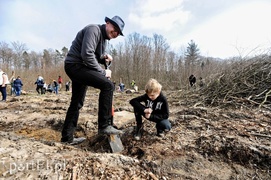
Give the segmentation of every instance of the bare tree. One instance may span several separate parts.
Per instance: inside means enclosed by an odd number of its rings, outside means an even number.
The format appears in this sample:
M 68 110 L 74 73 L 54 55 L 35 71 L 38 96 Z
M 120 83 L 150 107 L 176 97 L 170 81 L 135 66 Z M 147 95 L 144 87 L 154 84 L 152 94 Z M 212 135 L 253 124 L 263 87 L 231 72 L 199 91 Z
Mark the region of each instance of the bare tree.
M 25 70 L 29 70 L 31 65 L 31 61 L 28 53 L 25 51 L 23 54 L 23 66 Z
M 154 56 L 153 63 L 153 73 L 158 76 L 156 76 L 158 80 L 159 79 L 162 78 L 164 74 L 165 71 L 166 73 L 166 55 L 169 48 L 169 46 L 166 42 L 166 38 L 165 40 L 164 37 L 160 35 L 155 34 L 153 35 L 154 45 Z
M 6 42 L 0 42 L 0 59 L 2 66 L 5 66 L 5 68 L 13 66 L 12 65 L 12 60 L 13 52 L 12 50 Z
M 13 58 L 14 62 L 14 66 L 16 69 L 20 69 L 22 67 L 23 63 L 23 53 L 28 50 L 26 46 L 26 44 L 22 43 L 21 43 L 17 41 L 18 42 L 12 42 L 12 44 L 14 51 Z
M 37 53 L 33 51 L 31 51 L 31 53 L 29 55 L 30 65 L 31 63 L 31 68 L 33 68 L 33 69 L 38 71 L 39 70 L 41 69 L 42 65 L 42 55 Z
M 44 49 L 43 54 L 43 60 L 42 67 L 40 67 L 46 71 L 47 67 L 51 67 L 53 63 L 52 62 L 52 58 L 50 54 L 49 50 Z

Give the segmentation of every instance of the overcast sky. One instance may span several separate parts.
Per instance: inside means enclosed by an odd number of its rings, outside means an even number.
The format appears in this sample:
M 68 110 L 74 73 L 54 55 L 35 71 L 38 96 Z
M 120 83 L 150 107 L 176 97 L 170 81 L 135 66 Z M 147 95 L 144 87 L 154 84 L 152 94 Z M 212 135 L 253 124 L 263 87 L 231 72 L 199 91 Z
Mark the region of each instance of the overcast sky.
M 240 55 L 245 56 L 251 52 L 256 53 L 266 52 L 271 46 L 271 25 L 270 21 L 271 13 L 271 0 L 98 0 L 23 0 L 0 0 L 0 40 L 8 43 L 15 42 L 25 43 L 29 50 L 40 52 L 44 49 L 51 48 L 61 50 L 65 45 L 68 49 L 77 32 L 85 26 L 89 24 L 103 24 L 105 16 L 111 18 L 115 15 L 119 15 L 125 22 L 124 37 L 119 37 L 110 41 L 111 44 L 116 44 L 120 42 L 124 42 L 126 37 L 134 32 L 151 37 L 155 34 L 162 35 L 173 50 L 177 53 L 186 48 L 190 40 L 194 40 L 203 56 L 226 58 Z

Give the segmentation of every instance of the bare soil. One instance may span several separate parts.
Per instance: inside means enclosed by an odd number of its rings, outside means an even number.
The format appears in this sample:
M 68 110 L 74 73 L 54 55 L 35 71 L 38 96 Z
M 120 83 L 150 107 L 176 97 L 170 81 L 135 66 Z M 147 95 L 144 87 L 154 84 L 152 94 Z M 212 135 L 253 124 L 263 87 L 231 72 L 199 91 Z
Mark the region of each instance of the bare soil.
M 71 146 L 60 142 L 62 127 L 70 100 L 71 93 L 62 91 L 58 95 L 52 94 L 38 95 L 34 92 L 16 97 L 8 96 L 8 101 L 0 104 L 1 115 L 0 120 L 0 179 L 123 179 L 127 180 L 148 179 L 158 180 L 179 179 L 261 179 L 271 179 L 271 112 L 264 109 L 252 109 L 238 108 L 230 105 L 226 107 L 212 107 L 206 106 L 199 91 L 165 91 L 170 107 L 170 118 L 172 125 L 172 130 L 164 138 L 156 137 L 155 124 L 147 121 L 144 122 L 144 132 L 142 140 L 135 141 L 132 134 L 135 123 L 133 117 L 132 108 L 129 104 L 129 100 L 139 94 L 114 93 L 114 107 L 117 114 L 115 118 L 116 122 L 127 120 L 119 128 L 125 131 L 121 139 L 125 149 L 119 153 L 112 153 L 106 138 L 97 135 L 97 113 L 99 91 L 89 88 L 84 106 L 81 110 L 77 130 L 75 136 L 83 136 L 88 139 L 80 145 Z

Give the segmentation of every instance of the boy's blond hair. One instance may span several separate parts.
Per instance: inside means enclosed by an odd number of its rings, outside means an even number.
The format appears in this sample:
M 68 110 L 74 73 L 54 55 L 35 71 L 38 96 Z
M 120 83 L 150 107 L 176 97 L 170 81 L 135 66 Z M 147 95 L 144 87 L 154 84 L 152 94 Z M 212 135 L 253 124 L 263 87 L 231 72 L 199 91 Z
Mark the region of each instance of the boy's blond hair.
M 156 92 L 160 92 L 162 88 L 162 85 L 155 79 L 151 78 L 147 83 L 145 87 L 145 91 L 148 95 L 148 93 Z

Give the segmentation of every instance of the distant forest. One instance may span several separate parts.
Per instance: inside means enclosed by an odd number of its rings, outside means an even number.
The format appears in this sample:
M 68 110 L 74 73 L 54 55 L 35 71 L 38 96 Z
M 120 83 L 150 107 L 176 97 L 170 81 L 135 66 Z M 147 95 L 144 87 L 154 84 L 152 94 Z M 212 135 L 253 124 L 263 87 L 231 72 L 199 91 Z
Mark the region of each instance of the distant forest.
M 179 52 L 173 52 L 163 36 L 155 34 L 151 37 L 141 36 L 138 32 L 127 36 L 124 43 L 120 43 L 115 46 L 108 44 L 107 53 L 111 54 L 114 59 L 111 66 L 112 74 L 112 80 L 118 84 L 123 81 L 126 88 L 131 88 L 131 81 L 134 79 L 139 89 L 143 89 L 146 83 L 149 78 L 155 78 L 162 84 L 164 89 L 176 90 L 189 87 L 188 77 L 192 74 L 196 76 L 197 79 L 202 78 L 206 81 L 230 66 L 232 62 L 245 60 L 248 57 L 233 57 L 229 59 L 224 59 L 202 56 L 198 45 L 192 40 L 188 42 L 187 47 L 182 48 Z M 45 49 L 41 52 L 29 51 L 26 44 L 19 42 L 11 42 L 10 44 L 6 42 L 0 42 L 0 67 L 11 77 L 13 71 L 15 76 L 20 76 L 24 84 L 24 91 L 36 89 L 34 83 L 38 75 L 43 76 L 47 84 L 56 79 L 61 75 L 65 83 L 69 79 L 64 70 L 64 60 L 68 52 L 68 48 L 64 46 L 61 50 Z

